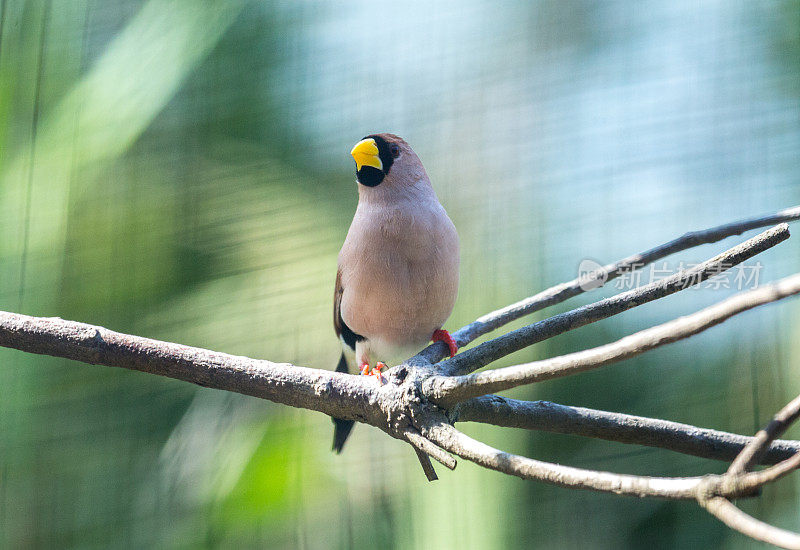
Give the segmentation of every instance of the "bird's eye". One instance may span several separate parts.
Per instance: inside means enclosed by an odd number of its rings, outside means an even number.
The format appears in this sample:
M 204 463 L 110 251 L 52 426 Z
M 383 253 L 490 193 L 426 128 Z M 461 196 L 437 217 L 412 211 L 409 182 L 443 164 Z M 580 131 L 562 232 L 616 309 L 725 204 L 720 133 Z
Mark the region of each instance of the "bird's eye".
M 391 144 L 390 148 L 390 152 L 393 158 L 397 158 L 399 155 L 400 149 L 399 151 L 399 146 L 396 144 Z

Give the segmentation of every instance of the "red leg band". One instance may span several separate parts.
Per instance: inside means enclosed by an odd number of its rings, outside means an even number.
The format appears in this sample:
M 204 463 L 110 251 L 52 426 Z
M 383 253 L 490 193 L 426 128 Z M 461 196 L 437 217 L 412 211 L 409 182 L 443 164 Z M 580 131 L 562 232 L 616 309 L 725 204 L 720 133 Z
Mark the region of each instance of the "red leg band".
M 446 343 L 449 349 L 450 357 L 452 357 L 457 353 L 458 349 L 455 341 L 448 331 L 443 329 L 437 329 L 433 334 L 431 339 L 435 342 L 438 341 L 442 341 Z

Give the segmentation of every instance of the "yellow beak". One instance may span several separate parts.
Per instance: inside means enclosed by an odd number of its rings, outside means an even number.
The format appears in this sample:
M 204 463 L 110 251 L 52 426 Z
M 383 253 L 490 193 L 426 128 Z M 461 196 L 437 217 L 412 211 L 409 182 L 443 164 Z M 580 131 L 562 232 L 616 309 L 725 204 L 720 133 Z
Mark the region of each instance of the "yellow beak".
M 370 166 L 379 170 L 383 169 L 382 163 L 379 157 L 379 151 L 377 146 L 375 140 L 371 138 L 367 138 L 357 143 L 353 148 L 350 153 L 353 157 L 357 166 L 357 170 L 361 170 L 362 166 Z

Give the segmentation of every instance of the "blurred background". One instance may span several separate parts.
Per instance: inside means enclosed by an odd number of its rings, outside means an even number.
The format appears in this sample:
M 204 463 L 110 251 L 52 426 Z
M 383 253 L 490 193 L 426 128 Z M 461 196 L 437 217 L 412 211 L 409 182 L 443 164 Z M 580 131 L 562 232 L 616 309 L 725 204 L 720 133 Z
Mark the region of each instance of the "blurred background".
M 482 314 L 574 276 L 584 258 L 606 263 L 697 229 L 800 204 L 800 1 L 621 2 L 538 1 L 502 4 L 464 0 L 429 2 L 281 2 L 189 0 L 0 0 L 0 310 L 86 321 L 123 332 L 272 360 L 332 370 L 340 352 L 330 321 L 337 254 L 357 202 L 350 147 L 368 132 L 391 131 L 405 137 L 420 156 L 462 238 L 461 294 L 447 328 L 457 328 Z M 464 461 L 434 484 L 427 483 L 410 448 L 371 428 L 358 425 L 341 457 L 330 453 L 331 421 L 322 415 L 143 374 L 0 349 L 0 548 L 510 548 L 759 548 L 691 504 L 638 500 L 555 488 L 483 470 Z M 658 417 L 750 434 L 800 390 L 800 302 L 789 301 L 752 311 L 694 338 L 595 372 L 514 392 L 514 396 Z M 466 424 L 460 428 L 494 446 L 545 460 L 622 472 L 678 476 L 724 471 L 721 463 L 640 447 Z M 698 309 L 737 292 L 733 277 L 730 286 L 687 291 L 535 346 L 497 363 L 504 365 L 582 349 Z M 800 530 L 800 489 L 794 476 L 742 508 L 782 527 Z M 800 271 L 800 246 L 795 238 L 758 257 L 760 283 Z M 733 238 L 670 258 L 665 270 L 700 262 L 743 239 Z M 531 317 L 528 322 L 620 291 L 612 285 Z

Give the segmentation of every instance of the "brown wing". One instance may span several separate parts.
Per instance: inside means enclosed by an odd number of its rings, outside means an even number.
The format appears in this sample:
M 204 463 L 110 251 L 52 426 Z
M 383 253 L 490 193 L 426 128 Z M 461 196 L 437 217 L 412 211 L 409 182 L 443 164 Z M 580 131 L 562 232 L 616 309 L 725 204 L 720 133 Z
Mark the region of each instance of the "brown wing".
M 333 312 L 333 321 L 334 327 L 337 337 L 341 337 L 342 333 L 342 321 L 340 309 L 341 302 L 343 293 L 343 289 L 341 279 L 341 270 L 337 268 L 337 273 L 334 291 Z

